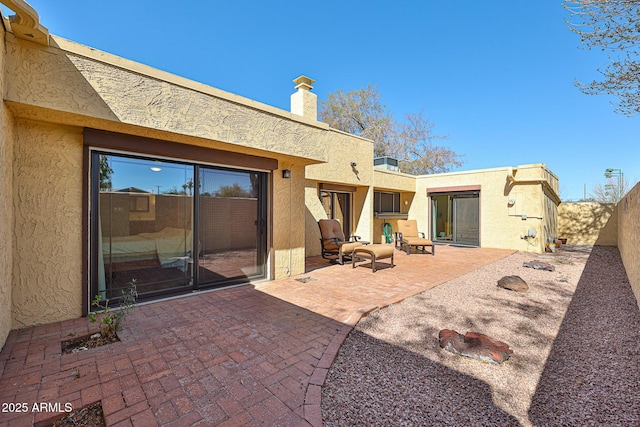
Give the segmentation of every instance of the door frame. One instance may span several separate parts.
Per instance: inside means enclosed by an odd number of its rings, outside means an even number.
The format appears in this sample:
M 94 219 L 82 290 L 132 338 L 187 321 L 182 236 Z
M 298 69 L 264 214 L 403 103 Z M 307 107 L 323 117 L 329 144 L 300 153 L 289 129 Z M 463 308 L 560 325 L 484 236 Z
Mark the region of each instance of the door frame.
M 347 195 L 347 202 L 348 206 L 346 212 L 347 220 L 343 221 L 342 228 L 346 239 L 349 239 L 353 233 L 353 211 L 355 187 L 321 184 L 319 190 L 318 195 L 324 208 L 324 204 L 322 201 L 322 193 L 327 193 L 330 198 L 330 212 L 326 212 L 329 219 L 336 219 L 335 216 L 336 212 L 335 207 L 338 195 Z
M 447 187 L 437 188 L 431 188 L 427 189 L 427 194 L 430 198 L 429 210 L 431 231 L 430 235 L 432 240 L 436 243 L 445 244 L 450 244 L 473 247 L 481 247 L 481 186 L 472 186 Z M 477 198 L 478 208 L 477 231 L 477 244 L 461 243 L 456 241 L 456 212 L 457 206 L 454 199 L 464 197 L 468 199 L 470 195 L 473 198 Z M 435 197 L 447 196 L 450 203 L 449 215 L 451 223 L 451 237 L 447 236 L 443 239 L 439 238 L 436 225 L 437 215 L 436 206 L 437 202 Z
M 269 234 L 270 214 L 273 203 L 271 198 L 272 172 L 279 168 L 277 159 L 195 146 L 169 141 L 85 128 L 83 132 L 83 196 L 84 194 L 82 229 L 82 277 L 85 284 L 82 288 L 82 314 L 86 315 L 91 309 L 91 299 L 97 292 L 97 272 L 93 265 L 92 256 L 98 248 L 97 233 L 93 230 L 95 221 L 93 209 L 97 204 L 99 193 L 92 189 L 98 164 L 93 152 L 97 151 L 109 154 L 166 160 L 171 162 L 227 168 L 238 170 L 251 170 L 265 173 L 262 183 L 262 196 L 265 203 L 260 203 L 260 214 L 264 223 L 259 225 L 261 235 L 259 239 L 264 247 L 262 257 L 263 269 L 263 277 L 268 277 L 269 269 L 267 263 L 270 247 Z

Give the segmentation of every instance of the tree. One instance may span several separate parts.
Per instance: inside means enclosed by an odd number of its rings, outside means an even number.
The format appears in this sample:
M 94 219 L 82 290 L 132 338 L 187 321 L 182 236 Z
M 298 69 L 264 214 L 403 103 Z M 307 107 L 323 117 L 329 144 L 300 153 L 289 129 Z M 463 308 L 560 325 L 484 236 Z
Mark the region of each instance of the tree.
M 241 186 L 237 183 L 233 183 L 232 185 L 225 185 L 220 187 L 215 193 L 215 197 L 228 198 L 233 197 L 246 198 L 250 198 L 254 197 L 252 193 Z
M 564 0 L 564 7 L 569 12 L 571 20 L 566 20 L 570 30 L 580 36 L 582 44 L 588 49 L 598 48 L 609 55 L 610 62 L 604 70 L 597 70 L 604 76 L 603 80 L 587 83 L 575 82 L 584 94 L 607 94 L 615 96 L 619 99 L 615 112 L 630 115 L 640 113 L 640 27 L 640 0 Z
M 400 160 L 401 171 L 412 174 L 437 173 L 449 171 L 454 166 L 462 166 L 461 156 L 448 148 L 432 144 L 434 141 L 443 139 L 447 137 L 434 135 L 432 131 L 434 124 L 423 117 L 423 112 L 405 115 L 405 122 L 398 123 L 392 134 L 394 138 L 387 142 L 386 150 L 391 156 Z
M 321 102 L 320 115 L 321 120 L 338 130 L 374 140 L 374 155 L 378 157 L 389 156 L 398 159 L 401 171 L 413 174 L 423 174 L 449 171 L 453 167 L 462 166 L 461 156 L 446 147 L 434 145 L 434 141 L 446 138 L 433 134 L 433 124 L 420 113 L 406 115 L 403 122 L 396 122 L 392 114 L 382 102 L 376 86 L 368 85 L 366 88 L 348 92 L 338 91 L 329 94 L 327 101 Z
M 112 191 L 112 182 L 111 178 L 114 172 L 109 163 L 109 156 L 105 155 L 99 155 L 99 164 L 100 174 L 99 183 L 100 191 Z
M 623 196 L 631 190 L 631 184 L 629 181 L 625 181 L 623 177 L 619 178 L 609 178 L 606 184 L 599 183 L 594 186 L 589 197 L 593 200 L 600 203 L 617 203 L 621 200 Z
M 392 127 L 392 115 L 380 101 L 380 95 L 375 88 L 368 84 L 367 88 L 349 92 L 337 91 L 328 95 L 328 100 L 321 103 L 320 108 L 320 119 L 336 129 L 355 135 L 374 140 L 374 155 L 378 157 L 384 155 L 381 144 L 388 139 L 388 134 Z

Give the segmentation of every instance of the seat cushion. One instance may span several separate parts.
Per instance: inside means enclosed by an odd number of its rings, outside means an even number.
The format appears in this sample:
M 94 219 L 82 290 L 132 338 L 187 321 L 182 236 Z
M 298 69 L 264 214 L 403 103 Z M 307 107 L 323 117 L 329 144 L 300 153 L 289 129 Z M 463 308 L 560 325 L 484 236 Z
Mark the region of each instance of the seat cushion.
M 411 246 L 431 246 L 433 245 L 432 241 L 424 238 L 414 237 L 407 237 L 403 236 L 402 241 L 402 242 L 407 244 Z
M 335 244 L 333 240 L 328 240 L 330 241 L 325 241 L 323 245 L 324 250 L 328 252 L 333 252 L 337 253 L 340 249 L 340 246 L 336 244 Z
M 402 233 L 403 237 L 419 237 L 418 231 L 417 222 L 416 220 L 398 220 L 397 222 L 398 232 Z
M 371 255 L 375 255 L 377 259 L 382 259 L 391 257 L 394 253 L 394 248 L 393 246 L 377 244 L 367 245 L 354 249 L 357 254 L 364 253 Z
M 362 243 L 358 242 L 348 242 L 343 244 L 342 245 L 342 249 L 341 249 L 343 254 L 350 254 L 354 251 L 353 250 L 361 246 L 363 246 Z
M 325 239 L 331 239 L 335 238 L 342 242 L 346 239 L 342 230 L 342 226 L 339 221 L 332 219 L 327 220 L 319 220 L 319 226 L 322 238 Z

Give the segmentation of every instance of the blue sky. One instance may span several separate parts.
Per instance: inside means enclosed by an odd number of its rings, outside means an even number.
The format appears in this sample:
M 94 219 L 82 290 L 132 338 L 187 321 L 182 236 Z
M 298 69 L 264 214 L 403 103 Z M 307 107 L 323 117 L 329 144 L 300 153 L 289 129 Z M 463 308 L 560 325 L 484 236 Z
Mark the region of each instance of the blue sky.
M 334 90 L 353 90 L 376 84 L 386 106 L 399 118 L 405 114 L 422 111 L 435 125 L 434 133 L 449 136 L 442 144 L 465 156 L 462 170 L 544 163 L 559 177 L 562 199 L 581 199 L 586 184 L 588 194 L 596 183 L 605 183 L 604 170 L 609 167 L 623 170 L 625 178 L 637 182 L 640 178 L 640 116 L 626 117 L 613 112 L 612 97 L 583 95 L 574 85 L 575 78 L 586 82 L 598 77 L 597 69 L 606 66 L 606 56 L 599 52 L 580 49 L 578 37 L 569 32 L 563 19 L 567 17 L 560 0 L 542 0 L 535 2 L 491 1 L 347 1 L 299 2 L 276 0 L 195 1 L 185 0 L 179 3 L 157 0 L 90 2 L 78 0 L 27 0 L 39 12 L 42 24 L 53 34 L 286 110 L 294 89 L 291 80 L 303 73 L 316 80 L 314 91 L 322 101 Z

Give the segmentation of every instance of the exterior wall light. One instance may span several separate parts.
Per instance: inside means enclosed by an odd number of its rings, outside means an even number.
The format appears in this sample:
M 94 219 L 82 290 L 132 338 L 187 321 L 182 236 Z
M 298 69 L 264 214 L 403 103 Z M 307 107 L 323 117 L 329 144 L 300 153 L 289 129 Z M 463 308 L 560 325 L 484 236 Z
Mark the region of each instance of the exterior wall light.
M 282 177 L 286 179 L 290 179 L 291 177 L 291 170 L 289 169 L 284 169 L 282 172 Z

